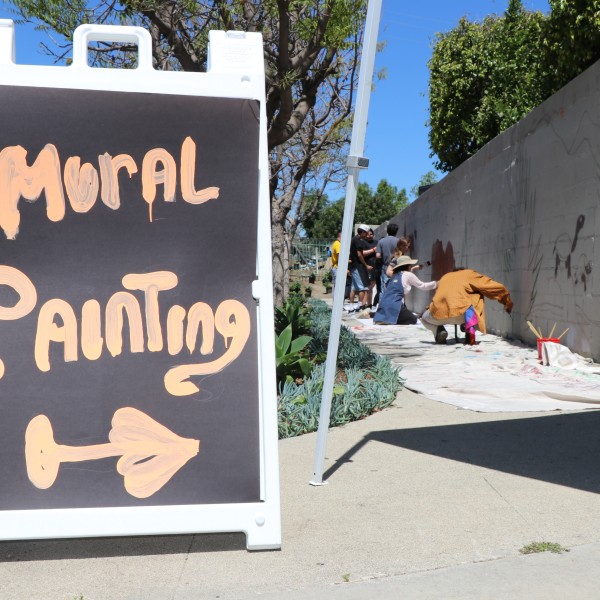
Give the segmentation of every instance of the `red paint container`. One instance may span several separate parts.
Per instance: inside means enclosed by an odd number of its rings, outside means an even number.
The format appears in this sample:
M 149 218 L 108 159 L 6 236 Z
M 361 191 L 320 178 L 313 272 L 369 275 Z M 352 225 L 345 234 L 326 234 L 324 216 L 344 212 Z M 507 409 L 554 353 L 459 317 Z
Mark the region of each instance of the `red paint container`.
M 560 343 L 560 340 L 557 338 L 538 338 L 537 341 L 538 357 L 538 359 L 541 363 L 542 359 L 542 345 L 545 341 L 546 342 Z

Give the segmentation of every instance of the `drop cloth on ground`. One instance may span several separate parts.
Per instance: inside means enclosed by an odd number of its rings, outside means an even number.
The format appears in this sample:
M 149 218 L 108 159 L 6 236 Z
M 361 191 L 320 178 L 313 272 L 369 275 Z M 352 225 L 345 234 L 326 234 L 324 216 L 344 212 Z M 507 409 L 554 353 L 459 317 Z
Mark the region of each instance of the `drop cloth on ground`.
M 359 338 L 379 354 L 388 355 L 395 364 L 402 365 L 401 375 L 407 388 L 424 395 L 428 398 L 463 408 L 482 412 L 576 410 L 600 407 L 600 365 L 572 353 L 569 369 L 554 366 L 542 366 L 538 360 L 537 349 L 515 341 L 509 341 L 494 335 L 477 333 L 477 344 L 469 347 L 454 341 L 453 327 L 448 326 L 448 345 L 436 345 L 431 333 L 419 323 L 414 326 L 396 326 L 374 325 L 371 319 L 360 319 L 358 326 L 355 321 L 345 323 Z

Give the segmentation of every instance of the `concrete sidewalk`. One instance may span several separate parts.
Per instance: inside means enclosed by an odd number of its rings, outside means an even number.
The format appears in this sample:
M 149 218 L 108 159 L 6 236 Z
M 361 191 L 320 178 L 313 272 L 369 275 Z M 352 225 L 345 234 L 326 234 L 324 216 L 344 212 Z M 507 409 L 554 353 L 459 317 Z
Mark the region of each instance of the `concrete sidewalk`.
M 594 574 L 600 557 L 600 435 L 600 412 L 483 414 L 457 409 L 403 390 L 391 408 L 329 432 L 325 476 L 328 486 L 309 486 L 316 439 L 314 434 L 280 441 L 283 542 L 282 551 L 248 553 L 242 534 L 24 542 L 0 543 L 0 598 L 8 600 L 94 600 L 165 600 L 273 598 L 373 598 L 442 599 L 600 598 L 600 587 Z M 533 541 L 555 542 L 571 550 L 567 553 L 522 556 L 518 550 Z

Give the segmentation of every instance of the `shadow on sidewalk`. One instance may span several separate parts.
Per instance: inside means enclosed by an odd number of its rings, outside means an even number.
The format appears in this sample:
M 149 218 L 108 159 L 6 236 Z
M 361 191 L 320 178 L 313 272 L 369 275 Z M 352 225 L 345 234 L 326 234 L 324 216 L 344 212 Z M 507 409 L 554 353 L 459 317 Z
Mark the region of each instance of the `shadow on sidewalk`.
M 380 442 L 415 451 L 525 477 L 596 493 L 600 492 L 600 411 L 583 412 L 487 422 L 443 426 L 375 431 L 366 436 L 341 457 L 324 474 L 324 479 L 328 479 L 346 463 L 352 462 L 354 456 L 369 442 Z
M 8 562 L 101 558 L 110 557 L 165 555 L 246 550 L 246 536 L 242 533 L 150 536 L 128 536 L 112 538 L 98 538 L 10 541 L 0 542 L 0 563 Z

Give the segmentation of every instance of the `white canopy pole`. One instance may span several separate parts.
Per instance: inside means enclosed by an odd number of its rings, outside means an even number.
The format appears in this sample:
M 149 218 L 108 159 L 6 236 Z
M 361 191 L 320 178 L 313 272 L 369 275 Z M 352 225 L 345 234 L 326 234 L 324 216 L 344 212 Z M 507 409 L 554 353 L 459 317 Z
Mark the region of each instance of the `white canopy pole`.
M 331 320 L 323 389 L 312 478 L 310 485 L 323 485 L 323 470 L 327 437 L 328 432 L 339 342 L 349 250 L 352 236 L 356 197 L 360 168 L 368 168 L 368 159 L 363 157 L 369 104 L 373 75 L 382 0 L 369 0 L 359 75 L 357 97 L 355 108 L 350 151 L 347 163 L 348 173 L 341 242 Z

